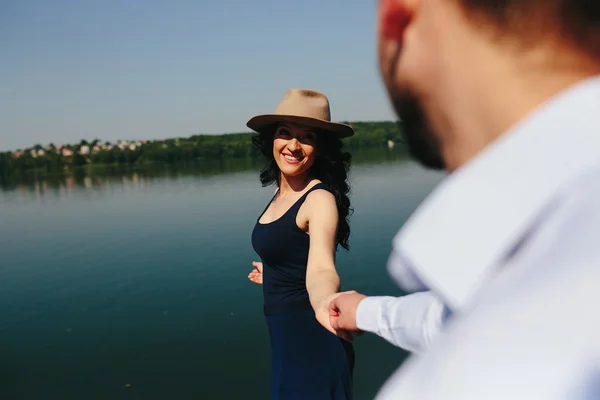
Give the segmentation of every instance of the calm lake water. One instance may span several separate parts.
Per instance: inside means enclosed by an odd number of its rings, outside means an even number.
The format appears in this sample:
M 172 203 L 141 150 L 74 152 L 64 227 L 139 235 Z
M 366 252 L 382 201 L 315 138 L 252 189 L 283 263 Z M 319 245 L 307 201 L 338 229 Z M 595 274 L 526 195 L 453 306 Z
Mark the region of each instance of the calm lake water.
M 94 176 L 81 176 L 6 184 L 0 194 L 0 398 L 5 400 L 182 399 L 268 399 L 269 353 L 268 335 L 262 314 L 261 289 L 246 279 L 255 256 L 249 238 L 257 217 L 273 194 L 273 188 L 262 188 L 252 162 L 216 164 L 206 168 L 156 168 L 133 171 L 114 171 Z M 384 269 L 394 233 L 443 176 L 421 169 L 401 155 L 386 151 L 354 154 L 356 161 L 351 174 L 353 206 L 351 252 L 340 251 L 338 266 L 344 288 L 370 294 L 401 295 Z M 355 399 L 371 399 L 385 379 L 401 364 L 406 354 L 373 335 L 365 335 L 356 340 Z

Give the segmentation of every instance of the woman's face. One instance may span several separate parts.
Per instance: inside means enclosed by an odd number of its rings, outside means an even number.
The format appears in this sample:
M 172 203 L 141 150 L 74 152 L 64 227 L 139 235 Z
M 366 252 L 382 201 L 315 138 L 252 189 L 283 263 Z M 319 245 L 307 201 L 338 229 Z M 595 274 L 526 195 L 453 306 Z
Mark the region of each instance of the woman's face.
M 274 135 L 273 150 L 273 156 L 281 172 L 287 176 L 297 176 L 306 173 L 313 164 L 316 156 L 317 134 L 309 129 L 300 126 L 289 124 L 281 124 L 276 130 Z

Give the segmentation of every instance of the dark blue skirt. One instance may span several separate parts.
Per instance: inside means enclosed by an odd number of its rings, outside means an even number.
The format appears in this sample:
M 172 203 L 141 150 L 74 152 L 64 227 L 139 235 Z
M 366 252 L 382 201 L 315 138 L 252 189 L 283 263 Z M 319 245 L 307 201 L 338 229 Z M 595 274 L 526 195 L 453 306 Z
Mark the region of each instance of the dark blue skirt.
M 271 400 L 351 400 L 353 396 L 352 391 L 354 360 L 354 349 L 350 343 L 339 338 L 322 327 L 316 319 L 314 310 L 306 310 L 292 311 L 274 315 L 266 315 L 272 351 L 271 396 Z

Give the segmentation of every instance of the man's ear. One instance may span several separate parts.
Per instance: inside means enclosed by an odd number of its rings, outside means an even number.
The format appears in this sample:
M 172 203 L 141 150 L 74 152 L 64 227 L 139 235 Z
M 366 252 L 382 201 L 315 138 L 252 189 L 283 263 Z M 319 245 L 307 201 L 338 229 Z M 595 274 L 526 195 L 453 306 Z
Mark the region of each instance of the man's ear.
M 380 0 L 379 13 L 381 34 L 384 39 L 401 43 L 403 41 L 404 31 L 412 18 L 416 7 L 419 0 Z

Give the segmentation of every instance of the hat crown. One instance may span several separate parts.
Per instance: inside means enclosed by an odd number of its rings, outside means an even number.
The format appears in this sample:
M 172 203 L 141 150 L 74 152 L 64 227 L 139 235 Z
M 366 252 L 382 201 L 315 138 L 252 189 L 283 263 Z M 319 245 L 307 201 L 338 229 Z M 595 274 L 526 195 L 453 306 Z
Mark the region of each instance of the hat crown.
M 330 122 L 331 120 L 329 101 L 325 95 L 317 91 L 308 89 L 288 89 L 285 94 L 282 100 L 277 106 L 275 110 L 275 114 L 282 115 L 289 115 L 303 117 L 314 118 Z

